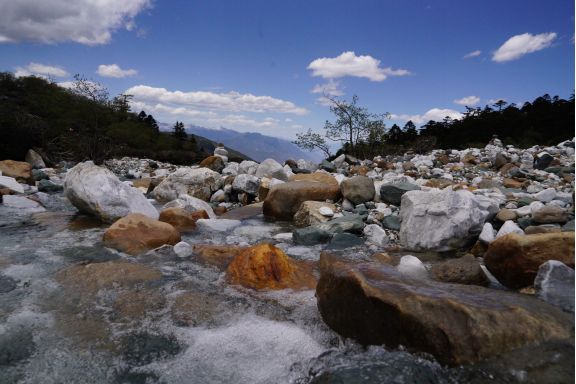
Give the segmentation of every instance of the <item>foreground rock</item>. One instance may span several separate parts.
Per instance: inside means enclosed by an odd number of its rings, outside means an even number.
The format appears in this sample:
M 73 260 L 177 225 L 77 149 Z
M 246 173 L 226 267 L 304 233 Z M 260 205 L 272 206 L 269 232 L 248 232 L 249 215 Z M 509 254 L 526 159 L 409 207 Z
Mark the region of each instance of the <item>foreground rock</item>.
M 477 196 L 468 191 L 462 190 L 454 191 L 448 188 L 443 190 L 419 191 L 410 191 L 403 194 L 400 214 L 402 221 L 400 233 L 401 243 L 408 249 L 418 251 L 426 250 L 443 251 L 455 250 L 474 241 L 481 231 L 485 221 L 492 215 L 496 214 L 498 207 L 495 202 L 482 196 Z
M 109 228 L 105 232 L 103 238 L 104 245 L 132 255 L 137 255 L 144 252 L 161 246 L 167 244 L 174 245 L 181 240 L 180 234 L 172 225 L 153 219 L 141 214 L 131 214 L 117 221 Z
M 540 266 L 548 260 L 558 260 L 574 269 L 574 232 L 562 232 L 560 233 L 550 233 L 527 235 L 509 234 L 499 238 L 491 243 L 484 257 L 485 265 L 498 281 L 510 288 L 520 288 L 532 285 Z
M 249 288 L 257 290 L 269 289 L 273 290 L 290 288 L 295 289 L 311 289 L 315 287 L 316 281 L 309 268 L 304 264 L 290 258 L 280 249 L 266 243 L 263 243 L 247 249 L 235 257 L 228 267 L 226 273 L 228 280 L 233 284 L 237 284 Z
M 327 324 L 342 336 L 353 338 L 365 345 L 382 344 L 392 347 L 403 345 L 411 350 L 432 353 L 440 362 L 452 365 L 464 364 L 482 360 L 531 343 L 547 340 L 572 338 L 573 320 L 559 309 L 526 295 L 492 290 L 484 287 L 440 283 L 429 280 L 418 280 L 404 276 L 393 267 L 381 264 L 367 263 L 348 265 L 324 253 L 321 257 L 321 275 L 316 291 L 320 313 Z
M 64 194 L 76 208 L 82 212 L 96 216 L 105 222 L 112 222 L 131 213 L 139 213 L 154 219 L 159 217 L 158 212 L 140 191 L 123 183 L 109 170 L 95 165 L 90 162 L 76 164 L 68 173 L 64 183 Z
M 575 271 L 561 262 L 554 260 L 550 260 L 540 266 L 534 284 L 537 294 L 541 299 L 566 311 L 574 313 L 575 297 Z
M 339 185 L 333 177 L 330 176 L 334 182 L 298 181 L 293 181 L 276 185 L 271 188 L 264 202 L 263 208 L 263 212 L 265 216 L 273 219 L 290 221 L 298 210 L 303 202 L 308 201 L 325 201 L 327 200 L 336 201 L 340 193 Z M 313 175 L 298 174 L 300 177 Z

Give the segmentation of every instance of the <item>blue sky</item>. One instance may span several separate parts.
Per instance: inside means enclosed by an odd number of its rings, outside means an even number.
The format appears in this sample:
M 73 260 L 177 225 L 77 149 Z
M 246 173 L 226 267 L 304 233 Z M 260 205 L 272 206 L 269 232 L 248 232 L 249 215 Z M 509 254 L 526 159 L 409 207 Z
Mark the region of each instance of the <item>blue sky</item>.
M 114 94 L 126 92 L 134 95 L 134 110 L 144 109 L 162 122 L 173 124 L 176 120 L 212 128 L 223 127 L 289 138 L 309 128 L 321 132 L 325 120 L 331 118 L 323 93 L 347 99 L 357 93 L 361 104 L 373 112 L 393 114 L 387 126 L 413 119 L 419 126 L 431 118 L 440 120 L 447 115 L 458 117 L 465 105 L 481 106 L 499 99 L 522 104 L 546 93 L 568 98 L 574 91 L 574 2 L 565 0 L 543 1 L 466 1 L 364 1 L 294 1 L 77 0 L 71 3 L 63 0 L 0 1 L 0 70 L 47 76 L 66 86 L 76 72 L 103 84 Z

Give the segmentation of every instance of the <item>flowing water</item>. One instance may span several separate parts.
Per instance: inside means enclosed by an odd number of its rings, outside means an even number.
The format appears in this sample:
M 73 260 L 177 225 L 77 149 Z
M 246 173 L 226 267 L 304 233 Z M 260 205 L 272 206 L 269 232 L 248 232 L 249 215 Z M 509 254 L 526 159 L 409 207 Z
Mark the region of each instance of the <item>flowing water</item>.
M 324 383 L 381 382 L 404 383 L 460 383 L 465 371 L 443 368 L 428 356 L 418 356 L 402 351 L 388 351 L 380 347 L 364 348 L 342 339 L 323 323 L 317 309 L 314 291 L 296 291 L 257 292 L 228 285 L 221 270 L 197 261 L 194 256 L 184 259 L 178 257 L 166 247 L 135 258 L 101 247 L 101 240 L 105 227 L 89 217 L 78 215 L 60 193 L 46 198 L 47 212 L 29 213 L 0 206 L 0 383 Z M 92 279 L 79 277 L 71 286 L 69 280 L 58 278 L 60 272 L 73 265 L 127 261 L 162 271 L 162 278 L 135 285 L 112 284 L 100 289 L 94 288 Z M 254 244 L 291 230 L 289 226 L 265 222 L 260 215 L 243 219 L 243 225 L 229 233 L 197 232 L 182 236 L 185 242 L 202 244 Z M 317 260 L 321 249 L 281 243 L 277 245 L 296 259 Z M 500 382 L 479 369 L 464 377 L 486 378 L 486 382 Z

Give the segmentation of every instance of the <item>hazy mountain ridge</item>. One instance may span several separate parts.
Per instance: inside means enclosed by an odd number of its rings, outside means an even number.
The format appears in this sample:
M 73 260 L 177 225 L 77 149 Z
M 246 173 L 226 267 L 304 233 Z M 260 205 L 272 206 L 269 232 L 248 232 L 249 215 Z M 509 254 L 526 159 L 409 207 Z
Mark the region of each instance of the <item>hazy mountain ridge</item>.
M 317 153 L 305 152 L 288 140 L 252 132 L 245 133 L 226 128 L 216 129 L 211 129 L 198 126 L 188 126 L 185 130 L 189 133 L 202 136 L 214 141 L 223 143 L 227 147 L 231 147 L 259 162 L 267 158 L 272 158 L 282 163 L 288 159 L 303 159 L 317 161 L 322 160 L 322 156 Z

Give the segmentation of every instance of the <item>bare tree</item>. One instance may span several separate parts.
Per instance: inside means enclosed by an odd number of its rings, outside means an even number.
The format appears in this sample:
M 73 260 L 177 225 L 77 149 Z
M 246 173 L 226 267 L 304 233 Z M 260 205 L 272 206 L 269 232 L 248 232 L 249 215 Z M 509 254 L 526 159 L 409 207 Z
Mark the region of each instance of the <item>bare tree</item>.
M 313 132 L 310 128 L 306 133 L 302 133 L 296 134 L 297 138 L 298 139 L 292 142 L 299 147 L 305 150 L 312 151 L 316 149 L 320 150 L 324 153 L 327 158 L 331 156 L 330 148 L 325 139 L 321 134 Z

